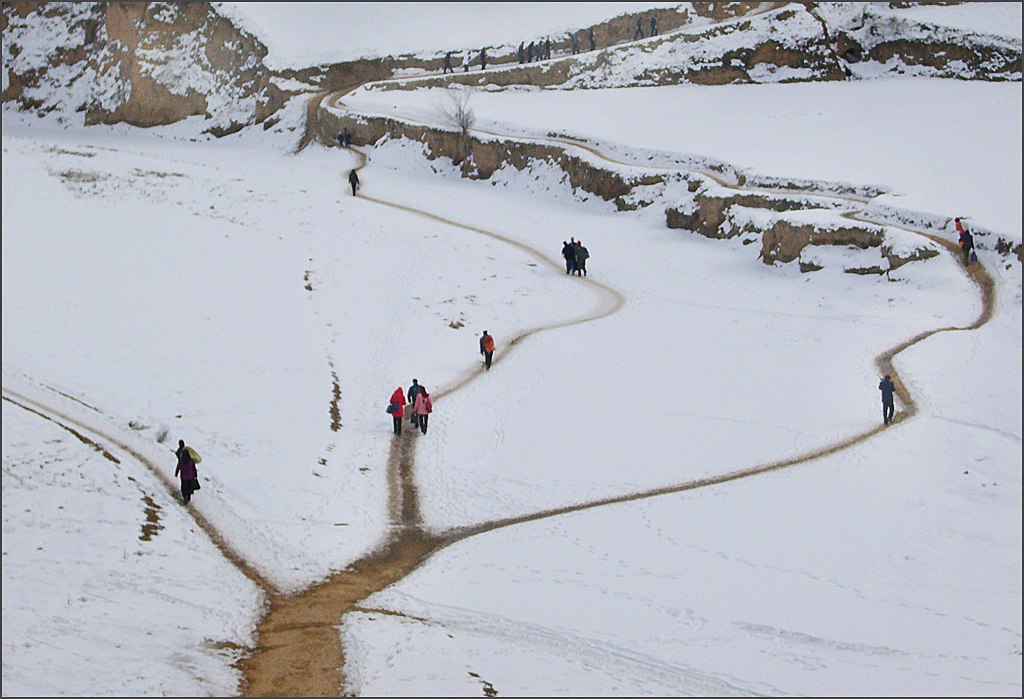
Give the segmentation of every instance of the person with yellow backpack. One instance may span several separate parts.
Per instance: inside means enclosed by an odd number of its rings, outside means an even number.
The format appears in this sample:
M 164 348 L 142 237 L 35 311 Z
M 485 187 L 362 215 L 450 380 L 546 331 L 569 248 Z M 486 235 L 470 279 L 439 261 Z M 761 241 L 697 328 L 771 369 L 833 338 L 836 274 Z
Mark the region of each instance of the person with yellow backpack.
M 196 464 L 200 463 L 202 458 L 193 448 L 186 446 L 183 440 L 179 440 L 179 446 L 175 453 L 178 460 L 174 476 L 180 476 L 181 482 L 181 491 L 184 503 L 188 504 L 193 493 L 201 489 L 198 478 Z

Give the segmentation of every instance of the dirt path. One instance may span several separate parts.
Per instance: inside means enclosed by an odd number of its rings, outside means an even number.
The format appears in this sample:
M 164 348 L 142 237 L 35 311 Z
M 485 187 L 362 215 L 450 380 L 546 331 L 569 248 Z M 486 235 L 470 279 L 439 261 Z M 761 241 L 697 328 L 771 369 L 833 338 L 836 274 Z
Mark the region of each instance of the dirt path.
M 438 533 L 428 531 L 422 520 L 414 476 L 414 460 L 418 432 L 409 429 L 393 440 L 388 459 L 389 527 L 381 542 L 368 554 L 303 593 L 282 595 L 226 543 L 196 508 L 188 510 L 198 525 L 229 560 L 267 594 L 265 615 L 258 625 L 256 647 L 238 664 L 243 674 L 240 693 L 251 696 L 338 696 L 345 686 L 345 657 L 340 628 L 344 616 L 371 595 L 406 577 L 436 552 L 458 541 L 503 527 L 608 505 L 633 501 L 710 486 L 802 464 L 840 452 L 889 428 L 878 427 L 795 457 L 706 478 L 532 513 Z M 941 328 L 923 333 L 884 352 L 875 360 L 880 372 L 892 374 L 904 409 L 895 415 L 897 424 L 916 414 L 916 405 L 900 380 L 892 361 L 900 352 L 940 332 L 977 329 L 993 316 L 995 300 L 994 282 L 981 263 L 971 265 L 966 272 L 978 284 L 984 302 L 981 314 L 970 326 Z M 111 443 L 155 474 L 176 498 L 176 485 L 158 466 L 118 437 L 84 424 L 57 408 L 3 387 L 4 399 L 58 423 L 101 450 L 100 440 Z M 583 316 L 523 331 L 507 344 L 504 353 L 512 352 L 525 338 L 544 331 L 592 321 L 613 314 L 626 303 L 621 293 L 595 280 L 582 279 L 597 295 L 596 307 Z M 367 200 L 492 238 L 516 247 L 557 272 L 561 266 L 532 247 L 483 228 L 447 219 L 441 216 L 377 198 L 361 196 Z M 436 394 L 438 400 L 458 390 L 484 373 L 475 367 Z M 960 251 L 954 243 L 916 231 L 936 241 L 957 258 Z M 366 165 L 366 156 L 357 150 L 361 168 Z M 594 154 L 604 157 L 598 150 L 589 148 Z M 319 106 L 320 98 L 310 104 Z
M 417 433 L 409 429 L 393 442 L 388 462 L 390 532 L 374 551 L 306 592 L 290 597 L 272 596 L 267 615 L 258 627 L 259 647 L 241 664 L 244 675 L 242 693 L 257 696 L 276 695 L 337 696 L 345 686 L 344 664 L 345 658 L 340 627 L 345 614 L 358 608 L 363 600 L 407 576 L 435 553 L 456 542 L 500 528 L 594 508 L 702 488 L 799 465 L 840 452 L 876 435 L 889 427 L 880 426 L 798 456 L 698 480 L 566 506 L 437 533 L 428 531 L 423 524 L 413 473 Z M 966 328 L 941 328 L 923 333 L 894 347 L 875 359 L 879 371 L 893 376 L 904 409 L 895 415 L 895 425 L 915 415 L 916 406 L 892 364 L 895 355 L 939 332 L 976 329 L 989 320 L 994 308 L 994 283 L 980 263 L 966 270 L 982 291 L 983 311 L 975 322 Z M 616 313 L 626 302 L 621 292 L 587 277 L 583 281 L 598 293 L 599 301 L 595 309 L 581 317 L 524 331 L 509 342 L 506 351 L 511 351 L 525 338 L 543 331 L 588 322 Z M 361 195 L 366 200 L 483 235 L 520 249 L 556 272 L 561 266 L 531 246 L 480 227 L 462 223 L 387 200 Z M 457 391 L 484 373 L 474 368 L 434 395 L 438 400 Z M 955 244 L 927 235 L 958 257 L 959 251 Z M 366 154 L 353 148 L 359 159 L 357 170 L 367 166 Z M 595 148 L 586 147 L 597 156 L 606 157 Z

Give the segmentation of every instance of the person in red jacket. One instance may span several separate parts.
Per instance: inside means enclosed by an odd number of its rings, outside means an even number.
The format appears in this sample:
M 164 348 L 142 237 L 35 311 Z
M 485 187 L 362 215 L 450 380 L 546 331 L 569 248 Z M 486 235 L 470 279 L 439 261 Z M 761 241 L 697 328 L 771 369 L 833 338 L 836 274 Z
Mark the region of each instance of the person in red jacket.
M 957 217 L 955 220 L 956 228 L 959 234 L 959 242 L 962 249 L 963 257 L 963 262 L 966 267 L 971 263 L 971 254 L 974 248 L 974 242 L 972 234 L 964 227 L 961 218 Z
M 406 403 L 405 392 L 400 385 L 393 393 L 389 401 L 389 411 L 392 416 L 395 435 L 400 435 L 402 427 L 402 420 L 404 416 L 404 406 Z M 391 406 L 395 406 L 392 411 Z

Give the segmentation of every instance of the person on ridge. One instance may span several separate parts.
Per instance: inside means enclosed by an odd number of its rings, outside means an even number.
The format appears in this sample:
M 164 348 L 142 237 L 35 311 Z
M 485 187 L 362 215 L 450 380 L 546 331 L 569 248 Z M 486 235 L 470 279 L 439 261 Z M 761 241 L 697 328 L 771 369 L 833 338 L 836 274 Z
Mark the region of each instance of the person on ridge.
M 390 397 L 387 412 L 393 417 L 393 427 L 395 435 L 401 435 L 404 412 L 404 406 L 406 402 L 405 392 L 401 386 L 398 386 Z
M 480 62 L 481 70 L 485 70 L 486 68 L 487 57 L 486 52 L 486 48 L 480 48 Z
M 444 59 L 443 70 L 443 74 L 450 73 L 454 72 L 451 61 L 451 53 L 450 51 L 446 53 Z
M 881 392 L 883 409 L 883 424 L 888 425 L 893 421 L 894 415 L 894 398 L 895 386 L 890 375 L 886 374 L 878 385 Z
M 653 14 L 650 18 L 650 36 L 652 37 L 657 35 L 658 33 L 657 17 Z
M 642 22 L 642 18 L 638 17 L 636 23 L 636 27 L 633 39 L 634 40 L 642 39 L 644 37 L 643 30 Z
M 413 407 L 413 412 L 414 416 L 418 421 L 419 428 L 424 436 L 427 432 L 427 429 L 429 416 L 432 411 L 432 399 L 426 389 L 421 387 L 421 390 L 417 393 Z
M 480 353 L 484 355 L 485 367 L 487 371 L 491 366 L 492 358 L 495 348 L 493 337 L 485 330 L 482 335 L 479 342 L 480 348 Z
M 593 28 L 588 28 L 588 40 L 591 51 L 596 50 L 597 46 Z
M 957 217 L 955 220 L 957 230 L 959 234 L 959 243 L 961 247 L 963 255 L 963 262 L 966 267 L 970 264 L 972 256 L 971 254 L 974 248 L 974 242 L 972 234 L 966 229 L 962 222 L 961 218 Z
M 180 476 L 181 483 L 180 487 L 183 500 L 185 504 L 189 503 L 193 493 L 201 489 L 198 479 L 196 464 L 201 462 L 201 458 L 195 450 L 185 445 L 184 440 L 179 440 L 178 448 L 175 452 L 177 463 L 174 476 Z
M 348 179 L 352 189 L 352 195 L 356 197 L 356 192 L 360 184 L 360 181 L 356 169 L 352 169 L 349 174 Z
M 414 405 L 417 396 L 420 392 L 426 390 L 418 384 L 418 380 L 414 378 L 412 384 L 408 390 L 407 395 L 408 402 L 410 405 Z M 414 426 L 418 424 L 416 413 L 414 409 L 410 416 L 410 423 L 414 425 Z

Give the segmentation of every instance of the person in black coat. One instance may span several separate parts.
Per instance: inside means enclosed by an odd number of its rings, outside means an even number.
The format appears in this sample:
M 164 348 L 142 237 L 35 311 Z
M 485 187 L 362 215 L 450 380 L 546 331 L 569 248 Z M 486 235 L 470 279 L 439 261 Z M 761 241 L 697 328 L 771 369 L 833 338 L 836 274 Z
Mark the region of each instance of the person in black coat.
M 588 40 L 591 51 L 596 50 L 597 46 L 593 28 L 588 28 Z
M 576 252 L 574 242 L 573 244 L 563 241 L 562 255 L 565 260 L 566 268 L 566 274 L 572 274 L 575 269 L 575 264 Z
M 349 174 L 348 179 L 352 189 L 352 195 L 356 197 L 356 191 L 360 184 L 359 178 L 356 170 L 352 169 Z
M 416 397 L 424 388 L 418 384 L 418 380 L 414 378 L 412 384 L 408 390 L 407 395 L 408 403 L 414 406 Z M 418 425 L 417 417 L 414 410 L 410 410 L 410 422 L 415 425 Z
M 894 398 L 895 386 L 890 375 L 886 374 L 878 385 L 881 392 L 883 408 L 883 421 L 886 426 L 893 421 L 894 415 Z
M 450 73 L 454 73 L 451 60 L 451 53 L 450 51 L 446 53 L 444 59 L 443 70 L 443 74 Z
M 638 17 L 636 23 L 636 27 L 633 39 L 634 40 L 642 39 L 644 37 L 643 32 L 642 18 Z

